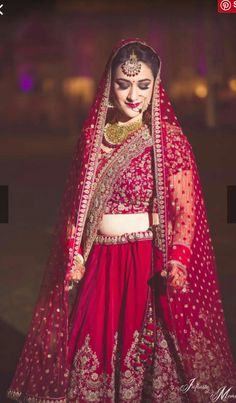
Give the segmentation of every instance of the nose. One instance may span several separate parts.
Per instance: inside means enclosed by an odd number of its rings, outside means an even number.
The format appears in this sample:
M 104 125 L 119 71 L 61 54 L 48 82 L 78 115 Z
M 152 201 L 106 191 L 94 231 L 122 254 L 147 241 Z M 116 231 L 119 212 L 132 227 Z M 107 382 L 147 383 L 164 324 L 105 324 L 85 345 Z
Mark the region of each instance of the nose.
M 132 84 L 129 91 L 127 98 L 128 101 L 135 102 L 133 101 L 137 100 L 137 89 L 135 85 L 133 84 Z

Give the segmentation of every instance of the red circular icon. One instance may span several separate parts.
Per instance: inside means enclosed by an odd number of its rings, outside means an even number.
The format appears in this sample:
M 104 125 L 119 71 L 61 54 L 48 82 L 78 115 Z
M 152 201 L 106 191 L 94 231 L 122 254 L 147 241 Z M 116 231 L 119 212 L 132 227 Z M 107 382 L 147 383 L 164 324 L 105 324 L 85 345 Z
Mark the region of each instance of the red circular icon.
M 219 5 L 220 5 L 220 8 L 224 11 L 228 11 L 231 7 L 231 2 L 228 0 L 222 0 Z

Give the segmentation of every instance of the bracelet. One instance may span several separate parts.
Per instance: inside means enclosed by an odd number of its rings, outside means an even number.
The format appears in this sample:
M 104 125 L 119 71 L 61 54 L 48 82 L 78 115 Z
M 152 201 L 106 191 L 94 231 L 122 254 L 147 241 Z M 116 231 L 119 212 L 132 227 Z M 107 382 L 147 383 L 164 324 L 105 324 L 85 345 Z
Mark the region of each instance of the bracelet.
M 75 260 L 83 265 L 84 265 L 84 259 L 82 255 L 81 254 L 77 254 L 75 257 Z
M 75 282 L 79 282 L 83 277 L 85 273 L 85 267 L 86 266 L 82 265 L 78 267 L 77 268 L 74 264 L 71 269 L 71 273 L 77 273 L 78 276 L 79 274 L 79 278 L 76 280 L 72 280 Z
M 172 259 L 168 261 L 167 264 L 172 263 L 177 264 L 175 265 L 179 266 L 179 268 L 183 270 L 185 274 L 187 274 L 186 265 L 185 265 L 178 261 L 173 259 Z

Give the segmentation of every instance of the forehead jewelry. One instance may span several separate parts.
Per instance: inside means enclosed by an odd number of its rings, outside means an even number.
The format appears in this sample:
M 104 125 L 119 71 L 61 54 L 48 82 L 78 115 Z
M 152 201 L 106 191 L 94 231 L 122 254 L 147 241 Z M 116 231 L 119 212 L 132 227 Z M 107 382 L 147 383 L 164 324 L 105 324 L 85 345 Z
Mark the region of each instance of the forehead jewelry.
M 134 50 L 133 50 L 131 55 L 130 55 L 129 59 L 124 62 L 121 66 L 123 73 L 130 77 L 139 74 L 139 73 L 141 69 L 141 64 L 138 60 L 137 56 L 134 52 Z

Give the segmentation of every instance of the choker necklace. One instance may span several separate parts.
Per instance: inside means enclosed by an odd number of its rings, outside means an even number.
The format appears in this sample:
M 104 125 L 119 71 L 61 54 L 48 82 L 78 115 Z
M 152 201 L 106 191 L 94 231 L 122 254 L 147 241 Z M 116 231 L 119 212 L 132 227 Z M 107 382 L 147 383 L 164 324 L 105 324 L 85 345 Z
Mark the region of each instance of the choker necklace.
M 104 128 L 104 145 L 106 145 L 109 147 L 115 147 L 125 141 L 130 134 L 131 133 L 141 127 L 143 124 L 142 120 L 138 120 L 140 121 L 135 122 L 125 125 L 121 125 L 118 123 L 107 123 Z

